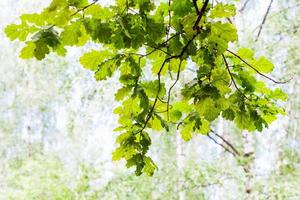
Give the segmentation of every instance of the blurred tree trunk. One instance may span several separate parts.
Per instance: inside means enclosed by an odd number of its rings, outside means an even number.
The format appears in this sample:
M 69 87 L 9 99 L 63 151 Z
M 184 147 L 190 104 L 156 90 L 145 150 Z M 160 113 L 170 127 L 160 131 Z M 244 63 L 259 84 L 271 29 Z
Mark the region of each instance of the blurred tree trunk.
M 253 185 L 254 175 L 252 171 L 253 163 L 253 162 L 255 158 L 254 152 L 255 152 L 254 146 L 255 142 L 253 133 L 250 133 L 246 131 L 244 131 L 242 132 L 243 138 L 244 157 L 243 160 L 244 160 L 243 167 L 244 170 L 246 175 L 245 187 L 246 197 L 247 200 L 251 200 L 254 199 L 253 192 Z
M 181 136 L 178 130 L 176 132 L 176 161 L 178 172 L 178 179 L 177 188 L 179 200 L 185 200 L 186 198 L 184 186 L 184 180 L 185 182 L 184 176 L 184 172 L 185 156 L 183 148 L 183 142 L 181 138 Z

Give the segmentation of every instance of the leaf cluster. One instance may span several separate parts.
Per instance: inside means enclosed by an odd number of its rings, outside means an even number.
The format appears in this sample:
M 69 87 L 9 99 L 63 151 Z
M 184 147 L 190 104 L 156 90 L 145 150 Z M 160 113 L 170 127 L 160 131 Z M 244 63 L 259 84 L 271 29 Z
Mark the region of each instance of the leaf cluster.
M 255 77 L 259 75 L 278 83 L 264 73 L 270 73 L 274 68 L 273 64 L 265 57 L 255 57 L 251 49 L 241 48 L 235 53 L 227 49 L 230 43 L 237 42 L 238 38 L 236 27 L 225 19 L 235 16 L 236 10 L 234 5 L 221 3 L 214 5 L 208 0 L 203 1 L 177 0 L 166 3 L 155 4 L 152 0 L 117 0 L 115 5 L 103 7 L 95 0 L 91 4 L 86 0 L 53 0 L 49 7 L 45 9 L 40 13 L 25 14 L 20 17 L 21 23 L 7 26 L 5 32 L 10 39 L 25 42 L 26 46 L 21 50 L 20 57 L 25 59 L 34 58 L 41 60 L 51 52 L 55 52 L 59 55 L 65 55 L 67 46 L 83 46 L 89 41 L 102 44 L 103 50 L 92 50 L 81 57 L 80 62 L 83 67 L 94 72 L 96 80 L 106 80 L 118 71 L 121 87 L 116 93 L 114 98 L 122 104 L 114 111 L 119 117 L 119 127 L 114 130 L 120 132 L 117 141 L 119 146 L 113 154 L 113 160 L 125 159 L 128 167 L 135 166 L 137 175 L 144 173 L 151 176 L 157 168 L 152 159 L 147 155 L 151 142 L 149 131 L 169 131 L 171 126 L 177 126 L 184 140 L 189 141 L 195 133 L 208 135 L 211 131 L 211 124 L 220 116 L 235 123 L 241 129 L 252 131 L 261 131 L 276 119 L 277 114 L 284 114 L 283 110 L 275 105 L 278 100 L 286 101 L 286 95 L 279 89 L 272 90 Z M 192 62 L 197 66 L 193 75 L 188 77 L 179 91 L 172 92 L 180 80 L 188 71 L 187 62 Z M 151 71 L 152 75 L 148 75 L 147 71 Z

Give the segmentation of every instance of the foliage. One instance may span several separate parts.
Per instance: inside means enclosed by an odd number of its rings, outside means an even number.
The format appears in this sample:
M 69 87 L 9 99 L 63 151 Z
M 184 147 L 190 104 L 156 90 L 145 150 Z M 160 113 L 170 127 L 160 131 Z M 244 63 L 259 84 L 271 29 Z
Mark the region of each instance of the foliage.
M 277 114 L 284 114 L 284 111 L 275 105 L 278 100 L 286 101 L 286 96 L 280 89 L 272 90 L 267 87 L 265 83 L 256 79 L 257 74 L 276 83 L 281 83 L 264 74 L 269 73 L 274 69 L 273 65 L 266 57 L 256 57 L 251 50 L 244 48 L 239 49 L 236 53 L 228 49 L 229 44 L 237 41 L 238 37 L 236 27 L 224 19 L 236 15 L 235 6 L 221 3 L 214 5 L 208 0 L 203 1 L 173 0 L 170 5 L 166 3 L 155 4 L 150 0 L 117 0 L 115 5 L 107 7 L 100 6 L 96 0 L 89 4 L 87 0 L 53 0 L 49 7 L 45 9 L 40 13 L 25 14 L 20 17 L 22 23 L 9 25 L 4 31 L 11 40 L 17 39 L 27 44 L 21 51 L 20 57 L 26 59 L 34 57 L 39 60 L 43 59 L 51 52 L 55 52 L 59 55 L 65 56 L 67 46 L 83 46 L 89 41 L 102 44 L 103 50 L 92 50 L 81 57 L 80 62 L 85 68 L 94 72 L 96 80 L 106 80 L 118 71 L 120 82 L 122 86 L 115 95 L 117 101 L 121 101 L 121 106 L 115 109 L 115 114 L 119 115 L 119 127 L 114 130 L 121 132 L 117 140 L 119 146 L 113 154 L 113 160 L 119 160 L 123 158 L 127 161 L 127 167 L 135 166 L 137 175 L 145 174 L 152 175 L 157 167 L 151 158 L 147 154 L 151 141 L 148 130 L 163 131 L 169 131 L 171 127 L 177 126 L 184 140 L 189 141 L 194 133 L 208 135 L 211 130 L 211 123 L 220 116 L 235 123 L 241 129 L 252 131 L 261 131 L 276 119 Z M 189 60 L 197 66 L 194 72 L 179 90 L 173 91 L 181 76 L 188 72 L 187 64 Z M 146 74 L 150 67 L 151 74 Z
M 15 161 L 11 161 L 9 166 L 5 169 L 11 173 L 4 178 L 6 185 L 0 189 L 5 189 L 2 194 L 6 193 L 4 197 L 7 199 L 61 199 L 75 199 L 75 194 L 72 190 L 71 186 L 68 182 L 71 178 L 70 174 L 66 173 L 63 167 L 63 163 L 59 162 L 56 158 L 48 155 L 47 159 L 42 156 L 36 156 L 29 159 L 19 159 Z

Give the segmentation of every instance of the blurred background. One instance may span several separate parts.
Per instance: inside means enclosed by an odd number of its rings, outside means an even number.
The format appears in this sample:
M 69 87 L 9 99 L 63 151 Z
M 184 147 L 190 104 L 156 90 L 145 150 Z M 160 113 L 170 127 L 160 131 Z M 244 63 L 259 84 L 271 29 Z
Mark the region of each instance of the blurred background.
M 287 116 L 282 116 L 267 129 L 261 133 L 249 133 L 238 130 L 230 123 L 220 118 L 215 124 L 215 130 L 248 156 L 243 160 L 235 158 L 207 137 L 199 135 L 187 143 L 183 142 L 175 131 L 164 133 L 155 132 L 151 134 L 153 141 L 150 152 L 159 169 L 153 177 L 136 177 L 132 169 L 126 169 L 124 162 L 111 162 L 111 154 L 116 145 L 115 140 L 117 134 L 113 132 L 118 117 L 112 113 L 118 103 L 114 101 L 114 93 L 119 88 L 117 76 L 103 82 L 95 82 L 92 72 L 83 69 L 79 64 L 79 58 L 81 54 L 92 47 L 93 43 L 80 48 L 69 48 L 66 58 L 52 54 L 42 61 L 30 60 L 25 61 L 17 57 L 23 44 L 16 42 L 10 42 L 2 31 L 9 23 L 18 23 L 19 14 L 37 12 L 49 5 L 50 0 L 0 0 L 0 27 L 0 199 L 25 200 L 105 199 L 109 200 L 118 199 L 142 200 L 155 199 L 179 200 L 192 199 L 232 200 L 249 199 L 283 199 L 300 200 L 300 133 L 299 129 L 300 119 L 300 0 L 242 0 L 238 1 L 228 0 L 223 2 L 234 2 L 238 9 L 237 15 L 232 21 L 237 25 L 240 41 L 231 47 L 248 47 L 256 51 L 258 55 L 265 55 L 277 65 L 272 76 L 280 80 L 294 79 L 281 87 L 289 96 L 288 101 L 282 105 L 286 108 Z M 112 1 L 99 1 L 104 4 Z

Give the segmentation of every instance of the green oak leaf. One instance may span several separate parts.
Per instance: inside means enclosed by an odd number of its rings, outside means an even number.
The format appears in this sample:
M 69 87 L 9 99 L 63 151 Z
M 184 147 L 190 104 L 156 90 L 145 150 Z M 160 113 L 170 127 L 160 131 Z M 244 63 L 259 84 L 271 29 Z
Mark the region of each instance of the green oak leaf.
M 266 58 L 262 56 L 262 57 L 257 58 L 259 59 L 254 60 L 252 64 L 253 66 L 254 67 L 259 71 L 263 73 L 267 73 L 272 72 L 274 68 L 274 64 L 272 63 Z
M 211 11 L 210 17 L 213 18 L 225 18 L 232 17 L 236 15 L 236 10 L 235 6 L 231 4 L 226 4 L 220 3 L 218 4 L 214 7 L 213 8 Z
M 83 67 L 90 70 L 95 71 L 98 69 L 98 65 L 106 60 L 111 57 L 114 56 L 114 52 L 106 50 L 101 51 L 93 50 L 85 54 L 80 58 L 80 62 Z
M 185 141 L 189 141 L 192 137 L 194 130 L 194 122 L 192 122 L 187 124 L 186 124 L 182 130 L 180 132 L 181 135 L 183 140 Z

